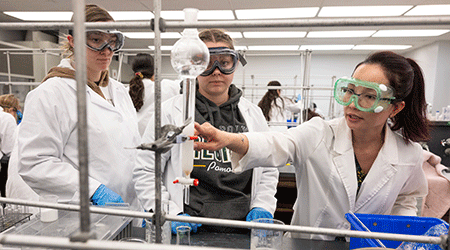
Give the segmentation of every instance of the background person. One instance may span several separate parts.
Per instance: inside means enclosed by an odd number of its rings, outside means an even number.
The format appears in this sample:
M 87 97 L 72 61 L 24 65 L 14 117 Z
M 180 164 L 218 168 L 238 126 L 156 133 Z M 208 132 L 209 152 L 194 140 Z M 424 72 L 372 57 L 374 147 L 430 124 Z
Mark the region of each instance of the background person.
M 0 105 L 3 109 L 3 111 L 9 113 L 16 119 L 16 123 L 18 124 L 21 122 L 22 118 L 22 110 L 20 106 L 20 102 L 18 98 L 17 98 L 12 94 L 6 94 L 4 95 L 0 95 Z
M 268 89 L 268 90 L 258 104 L 262 111 L 265 118 L 268 122 L 277 122 L 286 123 L 288 118 L 291 119 L 290 115 L 293 113 L 298 113 L 302 111 L 302 106 L 300 102 L 296 103 L 289 99 L 281 95 L 281 89 Z M 282 131 L 287 131 L 287 125 L 270 125 L 271 130 Z M 281 83 L 278 81 L 270 81 L 267 86 L 281 86 Z
M 139 130 L 139 131 L 142 136 L 150 119 L 154 112 L 154 58 L 149 54 L 139 53 L 132 62 L 132 69 L 136 75 L 130 80 L 129 93 L 130 95 L 137 113 Z M 161 102 L 162 102 L 180 93 L 180 85 L 179 81 L 174 81 L 163 79 L 161 82 Z
M 9 112 L 5 112 L 1 106 L 0 108 L 0 153 L 1 161 L 0 159 L 1 164 L 0 175 L 0 191 L 2 197 L 6 197 L 5 188 L 6 183 L 8 175 L 7 176 L 8 168 L 8 164 L 10 157 L 10 155 L 13 149 L 14 143 L 14 135 L 17 128 L 17 124 L 15 119 Z
M 128 202 L 133 210 L 140 209 L 132 182 L 132 169 L 134 165 L 136 151 L 124 148 L 136 146 L 140 141 L 136 114 L 131 99 L 122 84 L 109 77 L 109 68 L 113 54 L 123 46 L 124 37 L 120 32 L 112 30 L 86 30 L 86 50 L 87 84 L 86 92 L 88 144 L 89 156 L 89 195 L 94 205 L 104 205 L 110 202 Z M 73 52 L 75 44 L 73 36 L 68 34 L 65 46 L 68 57 L 62 60 L 58 66 L 51 69 L 40 86 L 28 93 L 25 101 L 24 118 L 19 128 L 16 161 L 18 172 L 23 180 L 37 195 L 54 194 L 58 196 L 60 202 L 70 202 L 79 200 L 78 129 L 76 86 Z M 86 22 L 110 22 L 114 21 L 107 11 L 97 5 L 86 5 Z
M 423 160 L 422 149 L 418 142 L 429 138 L 424 86 L 424 80 L 420 68 L 413 60 L 394 53 L 385 51 L 372 54 L 367 59 L 356 66 L 352 78 L 340 78 L 335 85 L 335 100 L 344 107 L 345 116 L 329 121 L 318 118 L 313 119 L 285 132 L 234 134 L 219 130 L 206 123 L 202 125 L 196 124 L 196 132 L 208 142 L 196 142 L 194 146 L 197 150 L 215 150 L 226 147 L 234 151 L 232 156 L 233 168 L 236 172 L 249 169 L 255 166 L 284 166 L 288 161 L 293 161 L 295 167 L 298 193 L 291 225 L 297 225 L 341 229 L 351 229 L 344 215 L 350 211 L 355 213 L 384 214 L 412 216 L 417 215 L 416 198 L 425 196 L 427 192 L 427 182 L 422 168 Z M 291 233 L 295 237 L 334 240 L 335 236 Z
M 169 201 L 170 214 L 189 215 L 203 217 L 242 220 L 252 220 L 258 218 L 272 218 L 276 207 L 276 200 L 275 196 L 278 179 L 278 170 L 273 168 L 258 168 L 238 174 L 231 173 L 231 163 L 229 159 L 229 150 L 222 148 L 215 152 L 211 151 L 197 152 L 194 157 L 194 169 L 189 177 L 199 179 L 199 187 L 190 187 L 190 200 L 189 205 L 184 205 L 182 185 L 172 184 L 176 177 L 182 177 L 180 145 L 175 145 L 166 153 L 162 155 L 162 169 L 163 175 L 162 198 Z M 195 120 L 200 123 L 209 122 L 219 129 L 235 133 L 250 131 L 267 131 L 268 127 L 260 109 L 249 101 L 242 97 L 242 91 L 232 84 L 233 79 L 239 56 L 234 50 L 233 41 L 224 31 L 217 29 L 208 29 L 200 32 L 199 36 L 209 49 L 210 53 L 210 62 L 208 68 L 197 78 L 198 84 L 196 93 Z M 134 176 L 138 197 L 146 210 L 154 209 L 155 197 L 154 153 L 150 151 L 139 151 Z M 184 125 L 182 94 L 168 100 L 162 104 L 161 124 L 172 124 L 178 126 Z M 198 230 L 221 232 L 247 232 L 249 231 L 222 227 L 214 227 L 192 223 L 185 223 L 172 221 L 172 232 L 176 233 L 175 228 L 180 225 L 188 224 L 194 232 Z M 153 118 L 152 118 L 143 136 L 142 143 L 154 142 Z

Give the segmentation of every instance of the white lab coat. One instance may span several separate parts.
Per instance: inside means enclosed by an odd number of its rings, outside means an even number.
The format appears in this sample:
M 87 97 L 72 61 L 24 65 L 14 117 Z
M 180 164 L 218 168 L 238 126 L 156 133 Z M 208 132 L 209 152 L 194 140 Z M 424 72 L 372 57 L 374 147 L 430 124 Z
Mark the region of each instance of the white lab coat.
M 18 172 L 18 168 L 17 164 L 18 160 L 18 154 L 17 137 L 20 130 L 21 123 L 17 127 L 14 137 L 15 144 L 10 157 L 8 167 L 8 176 L 6 186 L 6 197 L 11 198 L 26 200 L 33 201 L 39 201 L 39 195 L 31 189 L 31 187 L 26 184 L 21 177 Z M 37 214 L 39 211 L 39 207 L 29 207 L 27 211 L 33 214 Z
M 358 213 L 404 215 L 409 216 L 416 216 L 416 198 L 425 196 L 427 192 L 427 182 L 422 167 L 423 161 L 422 147 L 417 143 L 406 145 L 401 136 L 395 133 L 390 128 L 386 130 L 385 142 L 363 183 L 357 196 L 357 182 L 354 153 L 352 145 L 351 132 L 344 118 L 327 121 L 320 118 L 314 118 L 309 121 L 284 133 L 275 132 L 269 133 L 252 133 L 246 134 L 249 140 L 249 150 L 243 157 L 235 153 L 232 155 L 233 169 L 237 172 L 248 169 L 254 166 L 284 166 L 287 162 L 292 161 L 295 168 L 298 193 L 291 224 L 295 225 L 341 229 L 350 229 L 350 226 L 343 215 L 350 211 Z M 333 240 L 336 236 L 298 234 L 292 233 L 292 237 Z
M 279 125 L 274 124 L 269 126 L 270 130 L 283 132 L 287 130 L 288 128 L 286 124 L 288 118 L 291 119 L 292 113 L 297 113 L 301 112 L 303 104 L 299 102 L 295 103 L 290 99 L 280 96 L 278 99 L 277 97 L 273 103 L 272 101 L 271 108 L 269 113 L 270 119 L 270 123 L 274 123 L 279 122 L 285 124 Z
M 76 80 L 67 78 L 54 77 L 47 80 L 27 95 L 26 99 L 24 116 L 18 137 L 18 172 L 25 182 L 39 195 L 52 194 L 58 195 L 61 202 L 77 202 L 79 195 L 78 144 Z M 140 141 L 136 113 L 129 95 L 122 84 L 110 78 L 109 83 L 110 94 L 115 106 L 111 104 L 96 93 L 90 88 L 86 86 L 86 94 L 88 137 L 89 196 L 92 196 L 101 183 L 121 196 L 124 201 L 130 204 L 131 209 L 138 210 L 139 206 L 132 181 L 132 171 L 137 150 L 125 148 L 136 147 Z M 68 59 L 63 59 L 59 67 L 71 67 Z
M 0 107 L 0 158 L 2 158 L 4 154 L 5 155 L 10 155 L 13 148 L 14 142 L 14 133 L 17 127 L 17 124 L 15 118 L 10 114 L 3 111 L 3 108 Z
M 139 132 L 141 136 L 143 135 L 146 127 L 151 117 L 154 113 L 154 82 L 148 78 L 144 78 L 142 81 L 144 85 L 144 96 L 143 105 L 137 113 Z M 168 99 L 176 95 L 180 94 L 180 80 L 173 80 L 163 79 L 161 82 L 161 103 Z
M 174 178 L 182 176 L 181 161 L 181 146 L 175 145 L 166 153 L 162 155 L 163 182 L 162 191 L 162 200 L 168 200 L 170 196 L 169 205 L 170 214 L 177 214 L 183 211 L 183 194 L 182 185 L 177 184 L 173 184 Z M 276 208 L 276 198 L 274 197 L 278 181 L 278 170 L 274 168 L 257 168 L 253 170 L 252 185 L 252 189 L 250 209 L 254 207 L 261 207 L 273 214 Z M 149 209 L 154 207 L 155 193 L 154 186 L 154 153 L 150 151 L 139 151 L 134 172 L 134 179 L 139 200 L 145 209 Z M 240 98 L 238 107 L 246 122 L 249 131 L 268 131 L 267 125 L 260 109 L 255 105 L 244 98 Z M 161 124 L 172 124 L 180 127 L 184 123 L 182 109 L 182 94 L 170 99 L 162 104 Z M 154 142 L 154 118 L 152 118 L 143 136 L 142 143 Z

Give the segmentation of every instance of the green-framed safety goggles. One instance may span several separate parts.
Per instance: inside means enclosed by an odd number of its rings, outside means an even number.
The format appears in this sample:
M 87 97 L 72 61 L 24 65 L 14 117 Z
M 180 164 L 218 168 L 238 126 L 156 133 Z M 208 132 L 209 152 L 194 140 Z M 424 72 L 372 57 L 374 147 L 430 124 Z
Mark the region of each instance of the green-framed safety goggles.
M 362 111 L 367 112 L 371 112 L 378 113 L 384 110 L 390 104 L 395 100 L 394 91 L 391 87 L 384 84 L 380 84 L 372 82 L 364 81 L 353 78 L 348 78 L 344 77 L 337 80 L 334 87 L 334 96 L 336 101 L 343 106 L 347 106 L 353 102 L 356 108 Z

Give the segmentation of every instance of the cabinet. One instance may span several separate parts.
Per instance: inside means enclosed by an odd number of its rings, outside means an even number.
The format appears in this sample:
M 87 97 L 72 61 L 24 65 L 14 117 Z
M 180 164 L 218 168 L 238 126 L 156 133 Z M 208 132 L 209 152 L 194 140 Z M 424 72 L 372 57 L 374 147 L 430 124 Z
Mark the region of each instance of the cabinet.
M 441 143 L 441 140 L 444 140 L 450 138 L 450 122 L 444 121 L 430 121 L 430 133 L 431 139 L 427 142 L 428 148 L 429 146 L 429 151 L 437 155 L 442 159 L 441 163 L 446 166 L 450 168 L 450 155 L 447 153 L 450 153 L 450 145 L 444 147 Z
M 278 185 L 277 188 L 277 192 L 275 196 L 277 199 L 277 207 L 274 216 L 274 218 L 284 222 L 287 226 L 290 224 L 293 213 L 293 209 L 292 209 L 297 197 L 297 191 L 295 175 L 294 173 L 288 173 L 280 172 Z

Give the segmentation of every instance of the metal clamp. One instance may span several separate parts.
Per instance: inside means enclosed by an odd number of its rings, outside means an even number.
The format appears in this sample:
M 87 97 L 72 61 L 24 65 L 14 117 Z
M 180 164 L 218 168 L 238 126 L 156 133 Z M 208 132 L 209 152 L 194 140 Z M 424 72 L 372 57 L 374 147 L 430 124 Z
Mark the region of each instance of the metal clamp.
M 159 20 L 159 28 L 161 32 L 165 32 L 166 30 L 166 23 L 164 19 L 160 17 Z M 155 22 L 153 17 L 151 20 L 150 28 L 154 31 L 155 30 L 154 28 L 155 24 L 154 24 Z

